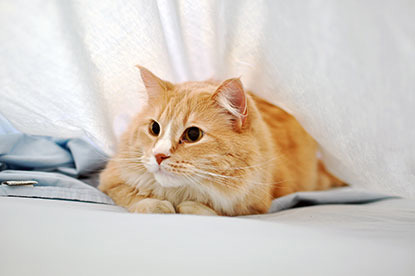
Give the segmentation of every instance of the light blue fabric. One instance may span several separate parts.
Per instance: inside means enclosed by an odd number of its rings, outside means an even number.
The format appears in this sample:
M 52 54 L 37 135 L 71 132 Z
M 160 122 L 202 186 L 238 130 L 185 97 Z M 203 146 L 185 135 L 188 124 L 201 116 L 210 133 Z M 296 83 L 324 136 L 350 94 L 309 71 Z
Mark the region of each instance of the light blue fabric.
M 387 199 L 397 198 L 399 197 L 375 193 L 350 187 L 344 187 L 323 191 L 301 192 L 294 193 L 273 200 L 272 204 L 269 210 L 269 213 L 273 213 L 288 209 L 317 205 L 340 204 L 365 204 Z
M 0 185 L 0 196 L 13 196 L 47 198 L 84 201 L 100 203 L 113 204 L 112 200 L 93 186 L 97 186 L 97 177 L 96 173 L 104 166 L 108 157 L 83 139 L 61 139 L 48 137 L 32 136 L 19 133 L 10 133 L 8 134 L 0 135 L 0 182 L 14 180 L 34 180 L 39 182 L 32 187 L 28 186 L 14 186 Z

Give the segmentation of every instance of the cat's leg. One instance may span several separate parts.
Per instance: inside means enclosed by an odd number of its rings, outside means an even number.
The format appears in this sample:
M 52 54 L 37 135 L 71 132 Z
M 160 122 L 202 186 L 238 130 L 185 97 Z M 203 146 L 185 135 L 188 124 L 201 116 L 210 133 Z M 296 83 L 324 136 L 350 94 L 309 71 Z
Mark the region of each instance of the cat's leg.
M 323 163 L 319 160 L 318 167 L 318 174 L 317 185 L 316 189 L 321 190 L 329 189 L 329 188 L 347 186 L 349 185 L 328 172 L 325 167 Z
M 187 214 L 206 215 L 215 216 L 213 215 L 218 215 L 214 210 L 203 204 L 198 202 L 190 201 L 185 201 L 181 203 L 176 207 L 178 213 Z
M 125 183 L 120 183 L 120 182 L 103 191 L 109 195 L 114 201 L 118 205 L 126 208 L 129 212 L 140 213 L 175 213 L 174 206 L 169 201 L 146 197 L 138 194 L 138 190 Z
M 152 198 L 145 198 L 127 207 L 128 211 L 138 213 L 175 213 L 175 210 L 173 206 L 169 201 L 156 199 Z
M 100 184 L 98 188 L 112 198 L 112 199 L 116 204 L 125 208 L 130 212 L 145 213 L 175 213 L 175 210 L 172 204 L 168 201 L 151 198 L 141 195 L 137 189 L 125 183 L 120 176 L 116 166 L 110 161 L 108 164 L 106 169 L 100 174 Z

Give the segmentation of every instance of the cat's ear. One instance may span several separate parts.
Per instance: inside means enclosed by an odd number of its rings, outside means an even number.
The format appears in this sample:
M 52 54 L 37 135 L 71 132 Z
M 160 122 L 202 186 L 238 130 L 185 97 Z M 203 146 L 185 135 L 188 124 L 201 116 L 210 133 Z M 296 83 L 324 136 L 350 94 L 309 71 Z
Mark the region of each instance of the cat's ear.
M 140 71 L 141 77 L 148 94 L 149 98 L 155 98 L 165 91 L 171 88 L 172 84 L 159 78 L 156 76 L 150 71 L 144 67 L 139 65 L 135 65 Z
M 245 125 L 248 114 L 247 105 L 247 98 L 242 83 L 239 78 L 234 78 L 223 81 L 212 96 L 216 101 L 219 105 L 226 109 L 229 113 L 236 117 L 235 126 L 237 129 L 241 129 Z

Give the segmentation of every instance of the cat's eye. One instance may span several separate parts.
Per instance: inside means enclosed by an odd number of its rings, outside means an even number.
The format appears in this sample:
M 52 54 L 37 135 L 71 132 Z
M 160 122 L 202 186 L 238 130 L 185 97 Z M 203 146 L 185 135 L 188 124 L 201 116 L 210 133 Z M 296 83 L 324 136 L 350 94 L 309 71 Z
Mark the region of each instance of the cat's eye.
M 184 131 L 183 139 L 185 142 L 189 142 L 191 143 L 199 141 L 202 138 L 203 134 L 202 130 L 196 127 L 191 127 L 187 129 L 186 129 L 185 133 Z
M 160 126 L 157 122 L 153 120 L 150 124 L 149 126 L 149 130 L 150 134 L 155 135 L 153 136 L 158 136 L 160 132 Z

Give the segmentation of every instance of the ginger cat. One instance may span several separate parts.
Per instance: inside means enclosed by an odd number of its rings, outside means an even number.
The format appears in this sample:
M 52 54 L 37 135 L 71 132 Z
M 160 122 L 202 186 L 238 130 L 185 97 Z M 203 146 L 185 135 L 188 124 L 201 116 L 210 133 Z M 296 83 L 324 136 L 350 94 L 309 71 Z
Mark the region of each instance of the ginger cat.
M 113 199 L 115 203 L 126 208 L 131 212 L 146 213 L 176 213 L 231 216 L 266 213 L 274 198 L 298 191 L 319 190 L 345 184 L 328 173 L 316 156 L 317 144 L 291 115 L 262 99 L 244 90 L 241 81 L 236 78 L 226 80 L 220 84 L 211 81 L 174 84 L 160 79 L 143 67 L 138 66 L 148 94 L 148 103 L 132 121 L 128 129 L 122 136 L 118 151 L 101 174 L 99 188 Z

